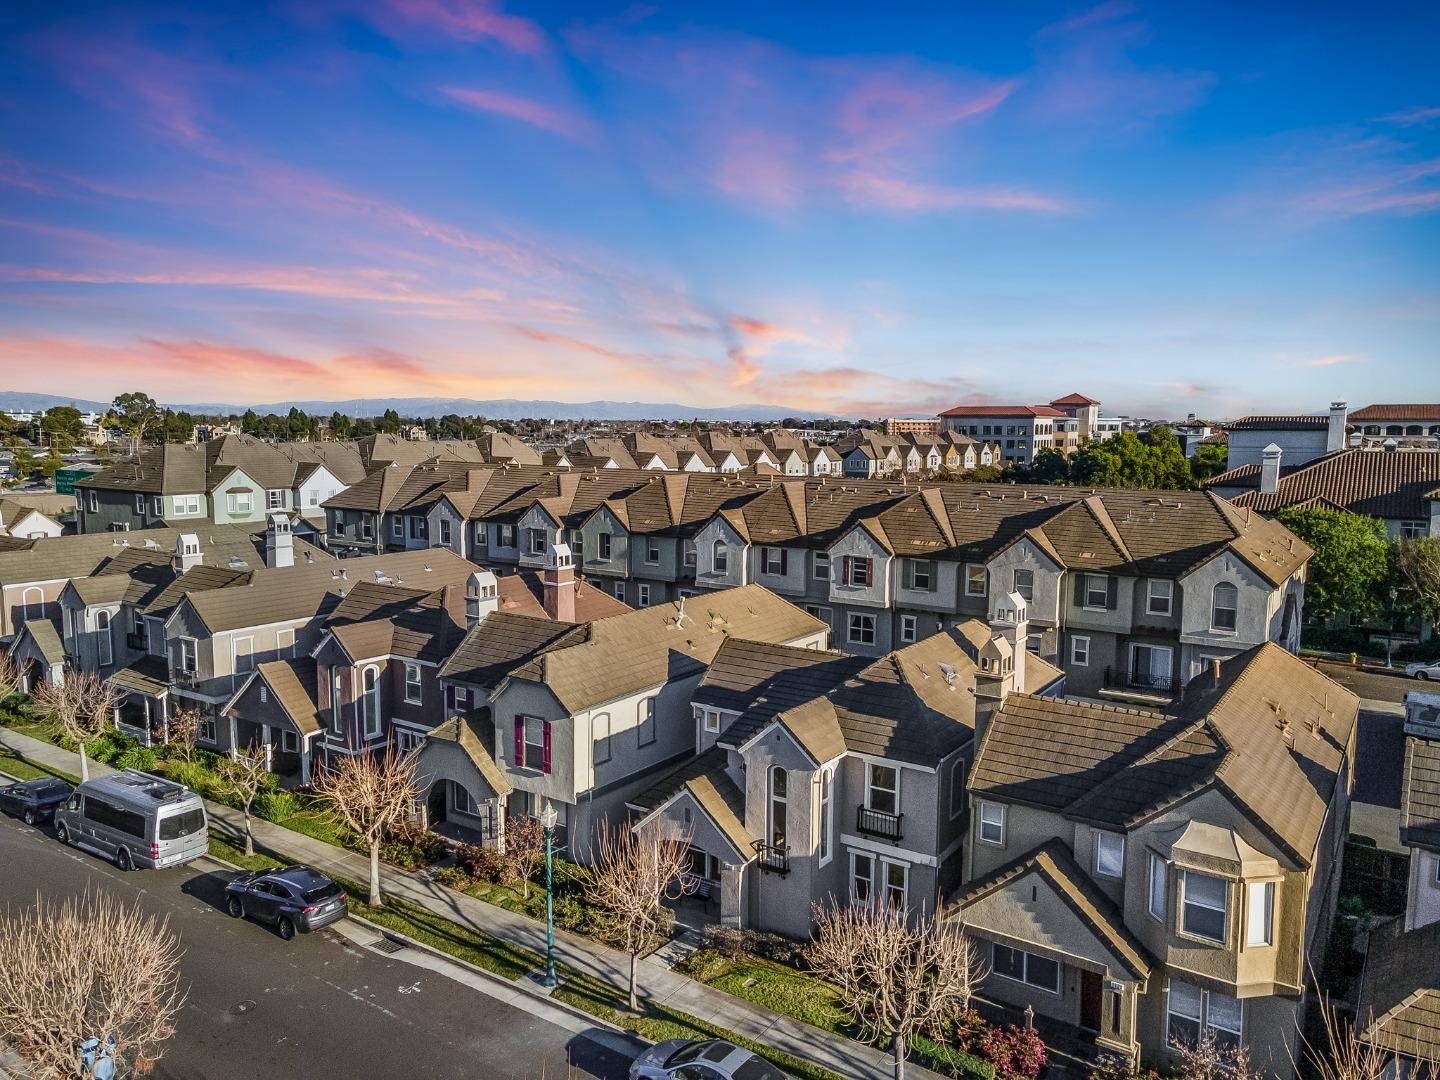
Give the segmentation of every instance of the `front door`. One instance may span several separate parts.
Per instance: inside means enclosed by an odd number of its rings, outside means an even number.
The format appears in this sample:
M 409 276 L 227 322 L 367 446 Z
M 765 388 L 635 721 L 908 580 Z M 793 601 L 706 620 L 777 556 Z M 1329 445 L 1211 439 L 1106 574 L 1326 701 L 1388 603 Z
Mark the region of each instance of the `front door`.
M 1081 983 L 1080 1024 L 1085 1028 L 1097 1031 L 1101 1028 L 1102 1014 L 1103 984 L 1101 975 L 1088 971 L 1081 971 Z

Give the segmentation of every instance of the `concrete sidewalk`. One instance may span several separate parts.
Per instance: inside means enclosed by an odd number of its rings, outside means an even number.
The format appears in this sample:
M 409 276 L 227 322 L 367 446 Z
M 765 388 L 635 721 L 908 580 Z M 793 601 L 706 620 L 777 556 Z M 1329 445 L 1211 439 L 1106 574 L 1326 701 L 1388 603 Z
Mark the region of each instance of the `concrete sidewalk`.
M 638 981 L 641 997 L 689 1014 L 751 1040 L 828 1068 L 848 1080 L 868 1080 L 893 1074 L 893 1059 L 887 1052 L 824 1031 L 770 1011 L 680 975 L 652 956 L 639 962 Z M 386 895 L 406 900 L 449 920 L 543 955 L 545 950 L 545 924 L 443 887 L 426 876 L 381 864 L 381 884 Z M 252 830 L 257 846 L 362 884 L 369 881 L 369 858 L 253 817 Z M 629 956 L 596 942 L 556 930 L 555 943 L 557 962 L 617 987 L 628 986 Z M 52 744 L 0 727 L 0 744 L 36 764 L 78 775 L 79 756 Z M 243 837 L 243 814 L 223 805 L 207 802 L 208 815 L 238 837 Z M 906 1073 L 923 1079 L 938 1076 L 909 1061 Z M 89 764 L 92 777 L 115 770 L 93 761 Z

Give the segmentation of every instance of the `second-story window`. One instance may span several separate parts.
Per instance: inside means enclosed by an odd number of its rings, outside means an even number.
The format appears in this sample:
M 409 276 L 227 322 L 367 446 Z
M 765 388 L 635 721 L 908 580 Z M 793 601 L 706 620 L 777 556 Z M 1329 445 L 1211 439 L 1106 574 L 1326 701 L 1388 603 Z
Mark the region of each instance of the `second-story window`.
M 365 668 L 362 674 L 362 686 L 361 711 L 364 735 L 367 739 L 380 736 L 381 730 L 379 668 L 372 666 Z
M 698 558 L 698 552 L 695 543 L 690 540 L 682 541 L 683 547 L 683 561 L 685 566 L 689 568 L 693 568 L 697 566 Z
M 1104 576 L 1088 574 L 1084 576 L 1083 593 L 1083 607 L 1088 610 L 1106 610 L 1108 594 L 1107 580 Z
M 1163 922 L 1166 916 L 1167 900 L 1168 866 L 1165 860 L 1157 854 L 1151 853 L 1149 861 L 1149 875 L 1147 895 L 1147 907 L 1151 916 Z
M 392 519 L 392 534 L 395 539 L 403 539 L 404 535 L 404 522 L 402 516 L 396 515 Z
M 535 556 L 544 555 L 546 550 L 546 530 L 539 528 L 532 528 L 527 530 L 527 549 L 530 555 Z
M 708 733 L 718 733 L 720 730 L 720 715 L 719 711 L 707 708 L 701 709 L 701 717 L 703 730 Z
M 874 763 L 868 765 L 867 786 L 867 808 L 881 813 L 898 814 L 898 771 L 895 767 Z
M 785 849 L 787 832 L 788 782 L 788 771 L 780 766 L 773 766 L 770 770 L 770 784 L 768 818 L 768 842 L 778 848 Z
M 333 731 L 338 734 L 342 732 L 342 696 L 343 685 L 342 674 L 340 668 L 333 668 L 331 679 L 331 723 Z
M 1265 946 L 1273 943 L 1273 922 L 1275 887 L 1275 882 L 1249 883 L 1246 887 L 1246 946 Z
M 830 862 L 831 854 L 832 809 L 832 775 L 830 770 L 821 770 L 820 779 L 819 810 L 819 834 L 817 848 L 818 862 L 821 867 Z
M 197 653 L 196 640 L 189 638 L 180 638 L 179 643 L 179 670 L 188 673 L 194 673 L 197 669 Z
M 1161 579 L 1149 579 L 1147 583 L 1147 603 L 1146 610 L 1148 614 L 1168 616 L 1172 613 L 1173 595 L 1173 581 Z
M 656 698 L 652 696 L 644 699 L 639 703 L 637 730 L 637 745 L 643 747 L 654 743 L 656 739 Z
M 230 514 L 249 514 L 253 509 L 252 494 L 248 489 L 241 491 L 232 491 L 228 493 L 228 505 Z
M 452 528 L 451 521 L 447 518 L 439 518 L 439 534 L 441 545 L 449 546 L 452 542 Z
M 917 640 L 918 632 L 918 616 L 911 614 L 902 614 L 900 618 L 899 633 L 899 638 L 902 643 L 913 643 Z
M 497 526 L 497 546 L 509 548 L 516 546 L 516 525 L 509 523 L 502 523 Z
M 428 523 L 425 517 L 418 515 L 411 515 L 409 519 L 409 531 L 411 539 L 420 540 L 425 540 L 428 536 Z
M 285 493 L 283 489 L 267 489 L 266 494 L 266 505 L 267 509 L 280 509 L 284 507 L 285 501 Z
M 609 532 L 602 532 L 598 534 L 598 557 L 602 560 L 610 560 L 612 556 L 613 535 Z
M 113 662 L 113 640 L 111 630 L 111 618 L 108 612 L 104 610 L 97 612 L 95 620 L 98 652 L 98 663 L 102 666 L 107 666 Z
M 1182 873 L 1183 905 L 1181 926 L 1185 933 L 1207 940 L 1221 943 L 1225 942 L 1228 922 L 1228 883 L 1220 877 L 1187 870 Z
M 422 703 L 422 677 L 421 666 L 417 663 L 405 663 L 405 702 L 415 704 Z
M 910 559 L 905 562 L 906 587 L 912 590 L 930 592 L 935 590 L 935 572 L 934 563 L 929 560 Z
M 593 754 L 593 760 L 596 765 L 607 763 L 611 760 L 612 753 L 611 738 L 611 718 L 609 713 L 601 713 L 594 717 L 592 732 Z
M 768 575 L 784 575 L 787 571 L 787 552 L 782 548 L 766 547 L 761 549 L 761 564 L 762 572 Z
M 719 574 L 728 573 L 728 545 L 724 539 L 718 539 L 713 543 L 712 556 L 712 568 L 714 573 Z
M 982 802 L 980 806 L 979 823 L 979 835 L 982 842 L 999 846 L 1003 846 L 1005 842 L 1004 828 L 1005 822 L 1004 805 Z
M 1034 575 L 1031 569 L 1015 569 L 1013 575 L 1013 590 L 1028 602 L 1033 601 L 1033 593 Z
M 1212 612 L 1211 629 L 1223 632 L 1235 632 L 1237 625 L 1238 589 L 1234 584 L 1227 582 L 1219 582 L 1214 587 L 1212 597 Z
M 1125 857 L 1125 839 L 1124 834 L 1096 831 L 1096 852 L 1095 863 L 1097 875 L 1114 878 L 1123 878 Z
M 551 770 L 551 724 L 540 717 L 517 715 L 515 719 L 515 763 L 517 767 L 536 770 L 548 774 Z
M 661 546 L 658 538 L 647 538 L 646 549 L 646 562 L 653 565 L 659 563 L 661 559 Z
M 868 587 L 872 584 L 873 568 L 873 558 L 862 556 L 846 556 L 844 565 L 845 569 L 844 584 L 856 587 Z
M 988 571 L 983 564 L 966 564 L 965 570 L 966 578 L 965 592 L 967 596 L 985 596 L 987 592 Z
M 828 581 L 830 577 L 830 556 L 828 552 L 817 552 L 813 554 L 812 571 L 812 577 L 816 580 Z

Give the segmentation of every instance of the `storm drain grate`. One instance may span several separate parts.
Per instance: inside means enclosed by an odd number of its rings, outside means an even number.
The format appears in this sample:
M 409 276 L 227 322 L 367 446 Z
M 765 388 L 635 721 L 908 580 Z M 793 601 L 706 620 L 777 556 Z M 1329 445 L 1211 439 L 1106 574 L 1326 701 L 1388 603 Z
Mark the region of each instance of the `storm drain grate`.
M 402 950 L 406 947 L 403 943 L 387 938 L 381 938 L 370 944 L 369 947 L 377 951 L 388 954 L 393 954 Z

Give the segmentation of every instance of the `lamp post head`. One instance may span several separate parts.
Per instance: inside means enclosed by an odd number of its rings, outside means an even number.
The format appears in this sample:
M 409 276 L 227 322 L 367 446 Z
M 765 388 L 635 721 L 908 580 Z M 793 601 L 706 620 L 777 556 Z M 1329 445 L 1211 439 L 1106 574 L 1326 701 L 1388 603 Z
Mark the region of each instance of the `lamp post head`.
M 540 815 L 540 821 L 544 829 L 548 832 L 554 830 L 558 821 L 558 812 L 550 801 L 546 800 Z

